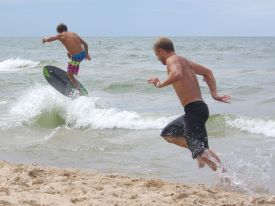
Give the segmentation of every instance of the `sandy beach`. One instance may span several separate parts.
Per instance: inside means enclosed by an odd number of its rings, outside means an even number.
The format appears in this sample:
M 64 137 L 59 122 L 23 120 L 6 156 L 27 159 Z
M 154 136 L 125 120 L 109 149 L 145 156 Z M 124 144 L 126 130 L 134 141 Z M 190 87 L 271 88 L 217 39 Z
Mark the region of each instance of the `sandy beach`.
M 152 179 L 132 178 L 116 174 L 99 173 L 91 171 L 82 171 L 75 169 L 67 169 L 51 168 L 37 165 L 13 164 L 4 161 L 0 161 L 0 205 L 6 206 L 19 205 L 45 206 L 52 205 L 58 206 L 81 205 L 85 206 L 92 205 L 186 205 L 202 205 L 206 206 L 211 205 L 235 206 L 254 205 L 275 205 L 275 195 L 270 195 L 266 196 L 260 195 L 251 195 L 234 192 L 226 192 L 216 188 L 210 188 L 204 185 L 188 185 L 181 183 L 171 183 L 156 179 Z

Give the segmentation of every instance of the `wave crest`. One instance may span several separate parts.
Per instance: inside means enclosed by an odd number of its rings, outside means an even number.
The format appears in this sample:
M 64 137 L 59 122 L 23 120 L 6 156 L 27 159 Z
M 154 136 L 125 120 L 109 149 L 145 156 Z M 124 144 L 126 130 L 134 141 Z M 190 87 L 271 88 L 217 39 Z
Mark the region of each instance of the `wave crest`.
M 51 87 L 47 86 L 37 85 L 36 87 L 31 89 L 24 95 L 17 100 L 10 110 L 11 119 L 17 119 L 10 125 L 14 125 L 16 122 L 20 124 L 38 124 L 42 126 L 52 125 L 59 126 L 65 124 L 71 127 L 80 128 L 107 129 L 117 128 L 124 129 L 135 129 L 139 130 L 148 129 L 159 129 L 165 126 L 173 117 L 157 117 L 151 114 L 141 114 L 131 111 L 122 111 L 116 108 L 103 108 L 98 103 L 98 98 L 90 97 L 82 97 L 72 100 L 60 94 Z M 53 121 L 53 118 L 57 124 L 51 124 L 47 121 Z
M 242 131 L 244 131 L 256 134 L 262 134 L 268 137 L 275 137 L 275 121 L 273 120 L 263 120 L 263 119 L 247 117 L 243 116 L 237 117 L 232 117 L 226 116 L 225 119 L 227 125 L 231 127 L 239 129 Z
M 25 68 L 32 68 L 38 65 L 39 65 L 40 62 L 29 60 L 18 58 L 13 59 L 12 57 L 12 59 L 8 59 L 0 62 L 0 72 L 13 72 L 18 71 Z

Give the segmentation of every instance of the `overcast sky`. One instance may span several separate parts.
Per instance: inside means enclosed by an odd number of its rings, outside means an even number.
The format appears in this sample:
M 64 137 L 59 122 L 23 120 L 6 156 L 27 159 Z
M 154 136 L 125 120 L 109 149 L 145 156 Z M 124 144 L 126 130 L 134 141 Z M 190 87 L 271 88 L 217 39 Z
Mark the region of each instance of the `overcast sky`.
M 68 25 L 69 30 L 76 32 L 83 36 L 191 36 L 275 36 L 275 0 L 0 0 L 0 19 L 1 25 L 0 32 L 0 36 L 42 36 L 54 34 L 57 23 L 63 22 Z

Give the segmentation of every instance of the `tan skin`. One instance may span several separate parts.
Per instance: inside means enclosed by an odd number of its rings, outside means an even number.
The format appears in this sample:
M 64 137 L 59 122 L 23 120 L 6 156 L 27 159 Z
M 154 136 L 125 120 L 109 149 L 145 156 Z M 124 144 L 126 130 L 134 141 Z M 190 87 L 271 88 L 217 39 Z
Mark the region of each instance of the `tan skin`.
M 168 52 L 163 49 L 159 48 L 155 49 L 155 53 L 158 58 L 158 60 L 162 62 L 162 64 L 167 65 L 168 78 L 162 82 L 156 77 L 153 77 L 148 80 L 148 83 L 155 85 L 158 89 L 170 85 L 172 85 L 182 105 L 185 106 L 190 103 L 195 101 L 202 100 L 201 92 L 198 81 L 196 75 L 200 75 L 203 76 L 210 90 L 212 96 L 215 100 L 227 103 L 229 103 L 230 98 L 231 97 L 227 95 L 221 96 L 217 94 L 216 83 L 215 79 L 212 72 L 207 68 L 199 64 L 193 62 L 183 57 L 176 55 L 175 52 Z M 216 171 L 219 167 L 224 171 L 225 171 L 218 156 L 214 152 L 209 149 L 206 149 L 203 154 L 199 157 L 197 159 L 199 167 L 203 167 L 206 163 L 212 170 Z M 165 140 L 170 143 L 173 143 L 184 148 L 188 148 L 187 142 L 185 137 L 166 137 Z
M 57 40 L 59 40 L 64 46 L 67 50 L 67 54 L 68 58 L 71 58 L 72 55 L 77 54 L 85 50 L 86 54 L 86 60 L 91 60 L 91 58 L 88 52 L 88 44 L 81 38 L 75 33 L 71 32 L 63 32 L 61 33 L 51 37 L 45 38 L 42 39 L 43 44 L 47 42 L 51 42 Z M 74 77 L 73 73 L 69 72 L 67 74 L 70 81 L 77 87 L 75 88 L 79 88 L 79 84 L 78 86 L 76 80 Z M 83 48 L 84 46 L 84 50 Z

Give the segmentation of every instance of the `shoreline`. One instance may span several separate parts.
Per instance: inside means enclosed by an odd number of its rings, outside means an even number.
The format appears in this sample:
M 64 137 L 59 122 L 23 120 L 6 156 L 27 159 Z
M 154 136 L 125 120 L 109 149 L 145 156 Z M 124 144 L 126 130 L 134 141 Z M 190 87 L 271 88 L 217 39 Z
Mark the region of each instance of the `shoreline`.
M 205 185 L 199 184 L 195 185 L 191 184 L 178 183 L 174 183 L 157 179 L 134 178 L 123 175 L 75 169 L 64 169 L 37 165 L 23 164 L 15 164 L 4 161 L 0 161 L 0 205 L 10 206 L 17 205 L 46 206 L 51 205 L 59 206 L 79 205 L 81 206 L 96 205 L 182 205 L 186 206 L 201 205 L 207 206 L 214 205 L 228 205 L 232 206 L 259 205 L 275 205 L 275 195 L 258 195 L 235 192 L 229 192 L 216 188 L 211 188 Z

